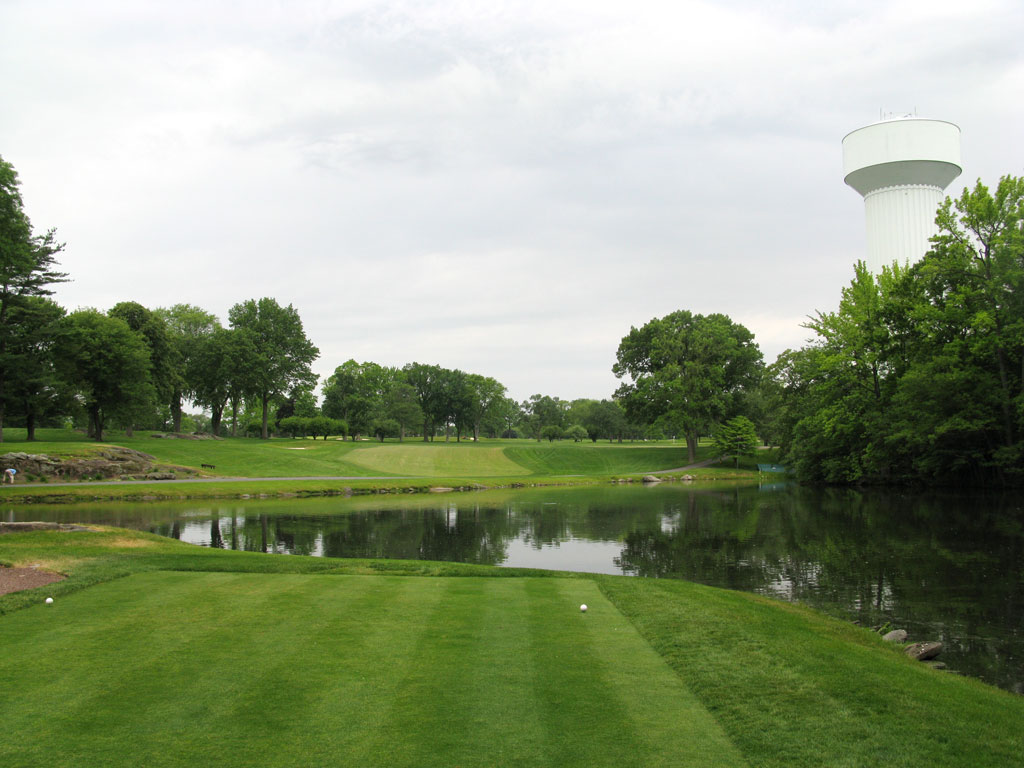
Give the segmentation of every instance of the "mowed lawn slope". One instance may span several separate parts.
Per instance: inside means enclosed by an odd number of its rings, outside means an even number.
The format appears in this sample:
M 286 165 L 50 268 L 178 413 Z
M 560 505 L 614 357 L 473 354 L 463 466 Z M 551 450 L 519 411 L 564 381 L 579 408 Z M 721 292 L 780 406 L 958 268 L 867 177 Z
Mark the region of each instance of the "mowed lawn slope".
M 383 444 L 352 452 L 348 457 L 349 461 L 369 471 L 388 472 L 401 475 L 428 477 L 467 477 L 480 476 L 503 477 L 529 474 L 530 470 L 507 458 L 504 447 L 498 445 L 463 443 L 436 443 L 421 443 Z
M 526 475 L 543 476 L 603 476 L 635 474 L 681 467 L 687 464 L 686 446 L 676 443 L 625 443 L 516 440 L 442 441 L 424 442 L 416 438 L 398 442 L 286 439 L 261 440 L 250 438 L 215 440 L 156 439 L 141 431 L 131 438 L 111 431 L 105 445 L 89 441 L 79 432 L 40 429 L 38 442 L 24 442 L 24 430 L 5 429 L 5 449 L 52 455 L 87 455 L 112 444 L 148 453 L 162 463 L 201 470 L 202 465 L 214 465 L 216 470 L 203 470 L 205 474 L 226 477 L 338 477 L 513 478 Z M 710 455 L 710 446 L 705 445 L 699 450 L 698 461 Z
M 0 621 L 0 712 L 5 734 L 0 743 L 0 766 L 252 766 L 747 766 L 710 714 L 590 580 L 550 578 L 448 578 L 228 573 L 157 572 L 133 575 L 6 615 Z
M 537 443 L 525 442 L 505 448 L 507 457 L 535 474 L 548 475 L 570 474 L 589 475 L 606 475 L 640 473 L 682 467 L 688 463 L 685 445 L 612 444 L 604 443 Z M 704 457 L 706 450 L 698 454 L 698 460 Z

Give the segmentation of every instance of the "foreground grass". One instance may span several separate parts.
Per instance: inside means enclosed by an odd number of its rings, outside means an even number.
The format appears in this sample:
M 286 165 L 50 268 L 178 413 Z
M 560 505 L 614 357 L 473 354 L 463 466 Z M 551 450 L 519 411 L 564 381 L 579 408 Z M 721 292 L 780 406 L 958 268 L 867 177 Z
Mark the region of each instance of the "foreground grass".
M 912 663 L 871 633 L 803 609 L 752 596 L 676 582 L 477 567 L 457 564 L 311 558 L 199 549 L 176 541 L 115 528 L 89 532 L 8 534 L 0 537 L 0 561 L 39 563 L 70 574 L 65 582 L 0 598 L 0 687 L 6 737 L 0 743 L 1 765 L 543 765 L 674 765 L 865 766 L 872 765 L 1013 766 L 1024 751 L 1024 698 Z M 54 606 L 41 605 L 47 593 L 57 597 Z
M 743 761 L 712 718 L 591 582 L 556 579 L 427 578 L 153 572 L 102 585 L 51 607 L 20 612 L 0 624 L 0 642 L 14 653 L 2 665 L 5 691 L 24 691 L 0 705 L 10 735 L 0 749 L 4 765 L 179 765 L 187 761 L 221 765 L 469 766 L 474 765 L 571 766 L 743 765 Z M 575 607 L 584 599 L 595 606 L 585 617 Z M 64 659 L 71 648 L 80 662 L 69 665 Z M 644 680 L 645 696 L 636 695 L 637 680 Z

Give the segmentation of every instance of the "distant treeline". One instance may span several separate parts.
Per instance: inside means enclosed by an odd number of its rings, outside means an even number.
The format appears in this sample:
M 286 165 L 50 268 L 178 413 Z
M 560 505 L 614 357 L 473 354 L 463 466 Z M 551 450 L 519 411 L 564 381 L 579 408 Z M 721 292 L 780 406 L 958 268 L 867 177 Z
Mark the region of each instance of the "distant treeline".
M 518 403 L 495 378 L 414 361 L 398 368 L 349 359 L 324 381 L 319 404 L 311 366 L 320 352 L 306 336 L 297 310 L 266 297 L 233 305 L 225 328 L 210 312 L 185 304 L 153 309 L 125 301 L 105 312 L 86 308 L 69 313 L 50 299 L 51 286 L 68 278 L 55 267 L 60 246 L 52 230 L 37 236 L 24 212 L 14 169 L 0 158 L 0 441 L 4 424 L 26 427 L 31 440 L 38 425 L 77 425 L 99 440 L 109 425 L 124 429 L 197 430 L 229 434 L 398 438 L 526 437 L 553 440 L 685 439 L 691 461 L 700 436 L 713 435 L 722 454 L 750 455 L 757 438 L 782 448 L 782 459 L 803 481 L 844 484 L 916 482 L 1017 484 L 1024 478 L 1024 180 L 1004 177 L 993 194 L 981 183 L 940 207 L 932 250 L 914 266 L 894 265 L 875 277 L 860 263 L 835 313 L 818 313 L 805 326 L 817 335 L 806 348 L 786 351 L 767 368 L 751 332 L 723 314 L 695 315 L 683 309 L 630 330 L 619 345 L 613 372 L 624 381 L 610 399 L 568 401 L 540 393 Z M 199 416 L 183 414 L 186 402 L 204 410 Z

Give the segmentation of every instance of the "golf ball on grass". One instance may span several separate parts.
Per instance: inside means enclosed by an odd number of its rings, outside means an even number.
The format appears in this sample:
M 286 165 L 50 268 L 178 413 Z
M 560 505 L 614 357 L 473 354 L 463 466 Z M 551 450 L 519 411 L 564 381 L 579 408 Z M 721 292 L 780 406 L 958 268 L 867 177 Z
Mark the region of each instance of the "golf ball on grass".
M 46 604 L 51 604 L 54 602 L 52 597 L 47 597 L 45 601 Z
M 580 607 L 580 611 L 584 613 L 588 610 L 588 606 L 586 604 L 582 604 Z

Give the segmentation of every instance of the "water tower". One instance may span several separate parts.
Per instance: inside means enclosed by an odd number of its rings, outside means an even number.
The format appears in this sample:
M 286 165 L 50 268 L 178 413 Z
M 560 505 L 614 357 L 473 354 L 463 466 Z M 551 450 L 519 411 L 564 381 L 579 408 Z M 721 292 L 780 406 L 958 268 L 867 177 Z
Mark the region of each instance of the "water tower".
M 944 189 L 961 173 L 960 128 L 951 122 L 913 117 L 906 117 L 880 121 L 849 133 L 843 140 L 843 153 L 845 182 L 863 196 L 865 203 L 868 253 L 866 263 L 875 275 L 894 261 L 915 263 L 930 249 L 929 238 L 937 232 L 934 222 L 937 209 L 944 198 Z

